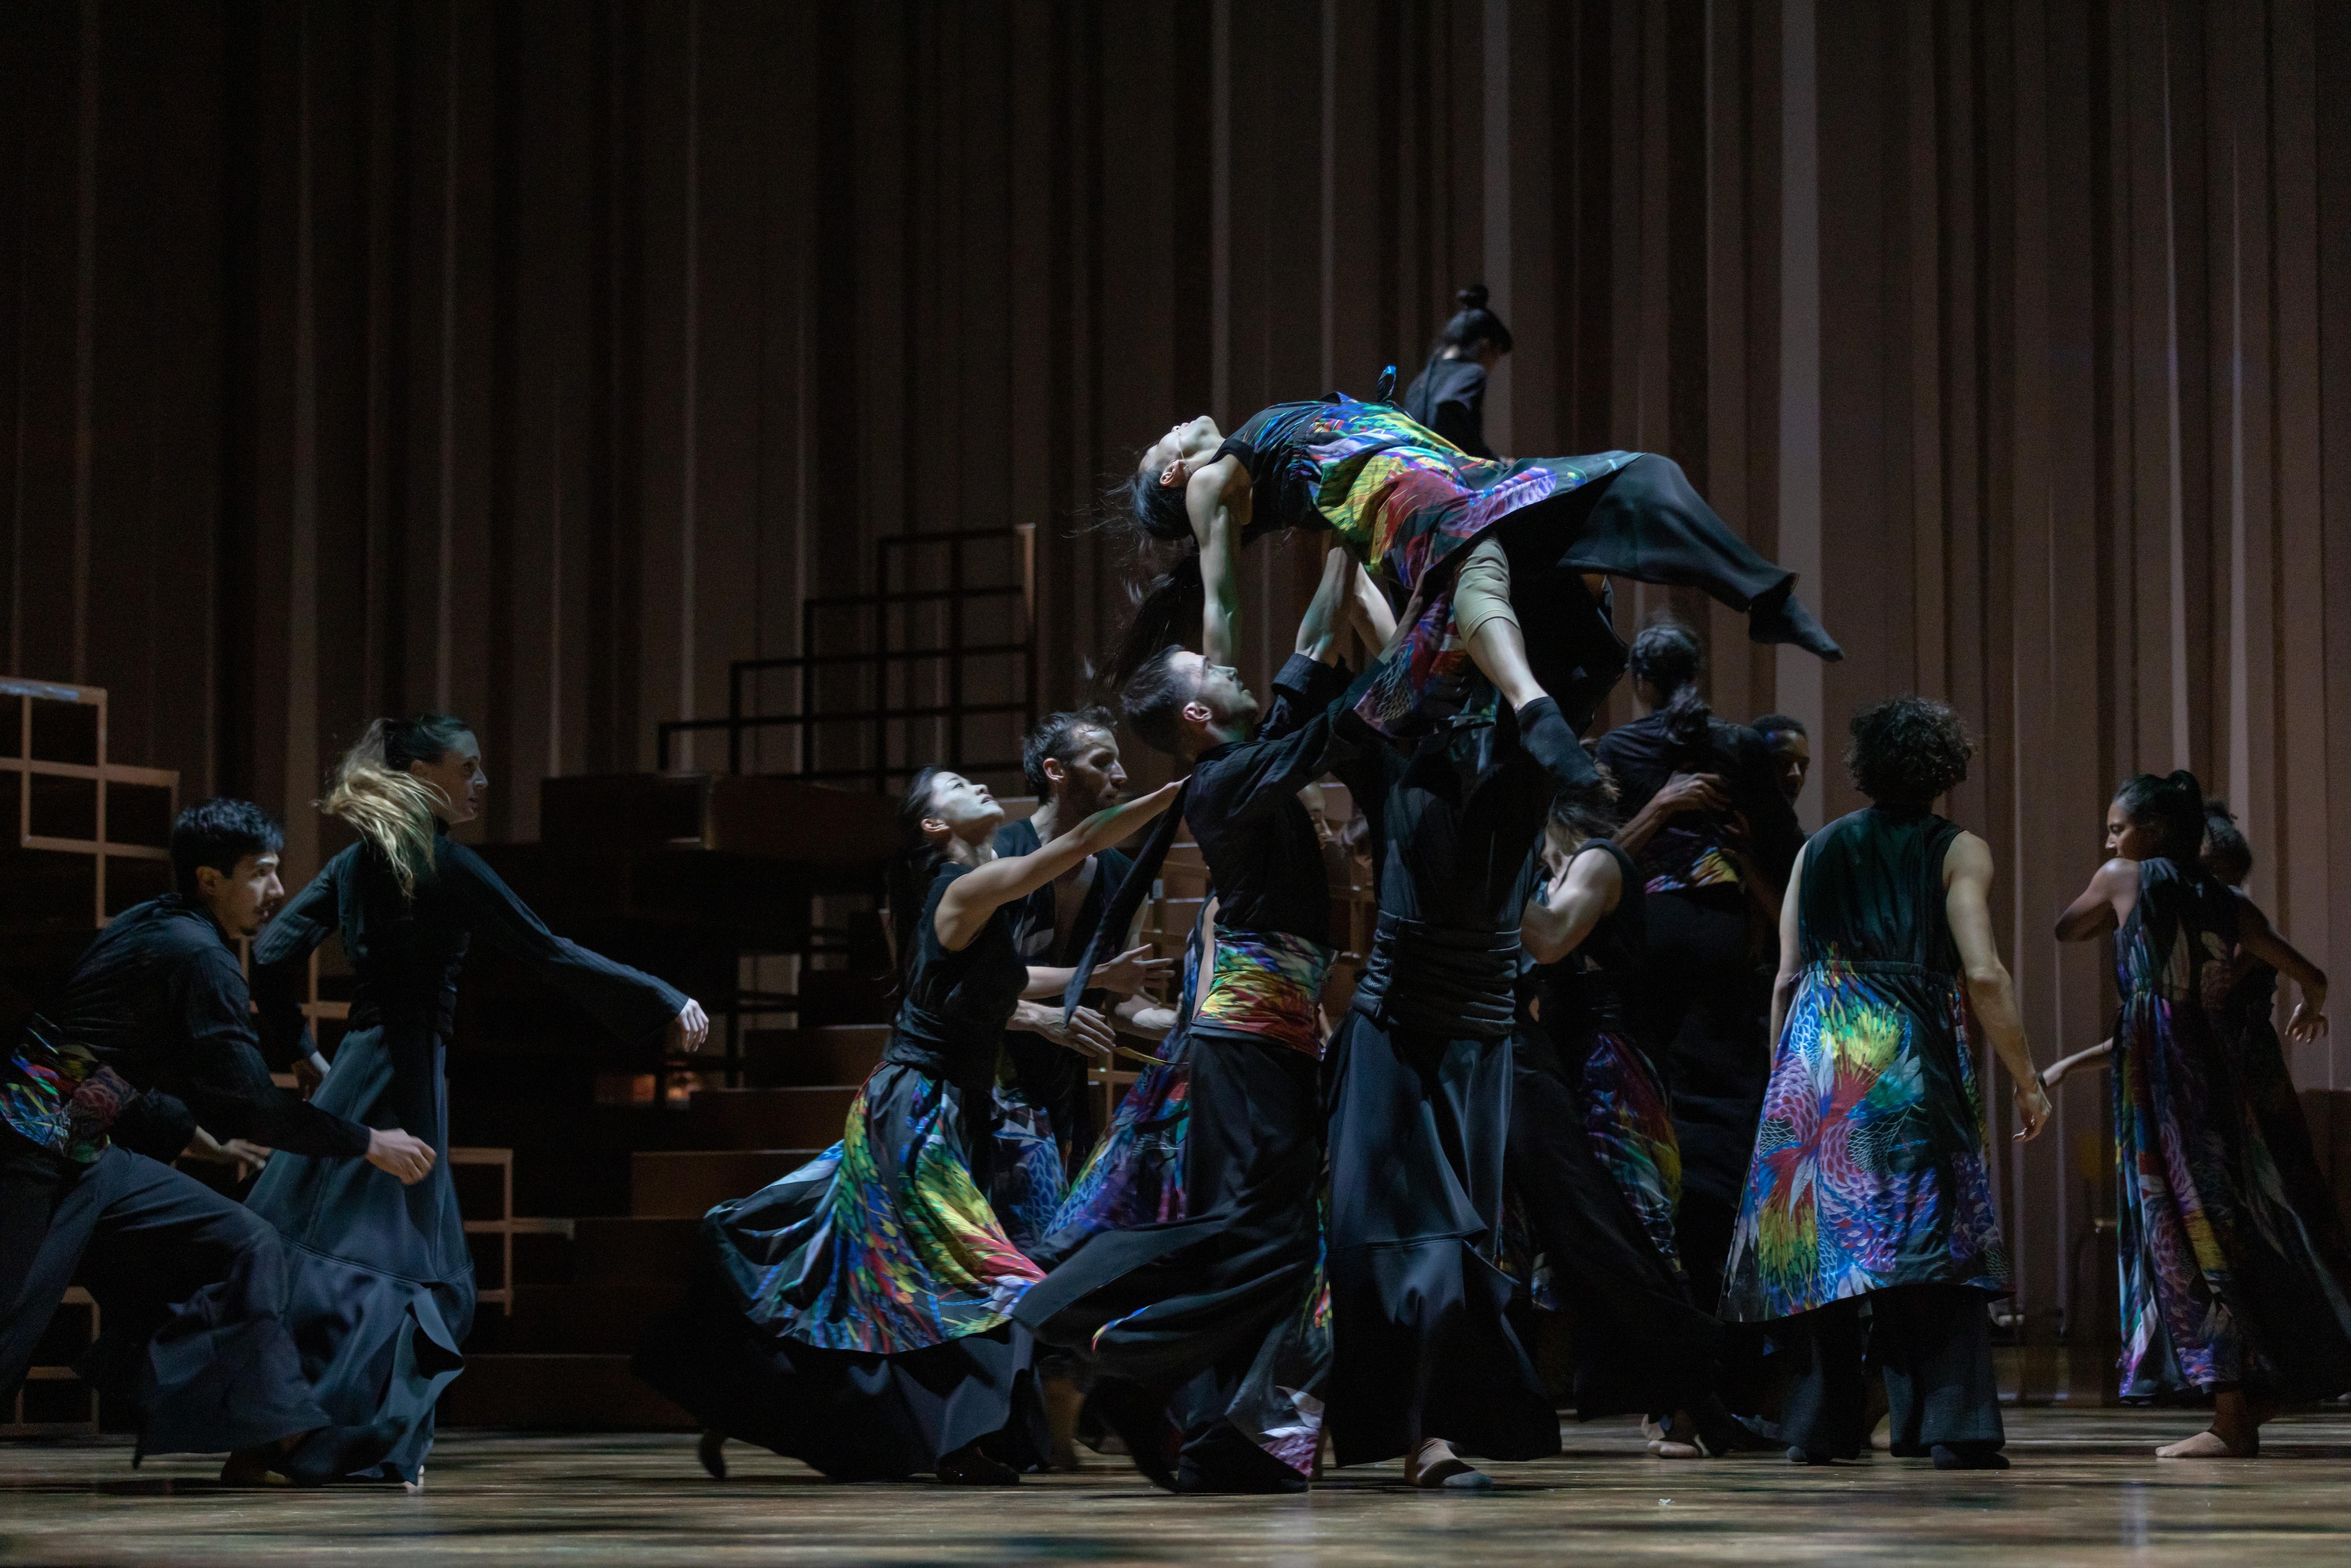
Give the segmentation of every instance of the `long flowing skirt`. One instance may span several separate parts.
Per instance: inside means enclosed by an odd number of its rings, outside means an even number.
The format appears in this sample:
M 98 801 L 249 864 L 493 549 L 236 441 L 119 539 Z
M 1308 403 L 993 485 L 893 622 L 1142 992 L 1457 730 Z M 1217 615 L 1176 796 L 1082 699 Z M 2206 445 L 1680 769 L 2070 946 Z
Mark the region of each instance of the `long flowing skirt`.
M 935 1471 L 940 1458 L 977 1441 L 998 1460 L 1021 1467 L 1040 1461 L 1046 1444 L 1028 1333 L 1010 1321 L 1011 1309 L 1041 1275 L 1007 1236 L 973 1175 L 960 1088 L 914 1065 L 884 1061 L 853 1103 L 841 1145 L 757 1194 L 713 1208 L 703 1222 L 703 1267 L 684 1303 L 648 1332 L 633 1364 L 639 1375 L 708 1425 L 802 1461 L 839 1479 L 886 1479 Z
M 1358 1010 L 1341 1026 L 1330 1065 L 1330 1273 L 1334 1354 L 1326 1417 L 1341 1466 L 1395 1459 L 1429 1437 L 1446 1438 L 1461 1453 L 1503 1459 L 1535 1458 L 1558 1451 L 1559 1424 L 1552 1401 L 1507 1316 L 1514 1284 L 1499 1266 L 1513 1057 L 1509 1039 L 1453 1039 L 1386 1027 Z
M 426 1178 L 409 1187 L 362 1160 L 274 1155 L 246 1201 L 286 1236 L 292 1263 L 287 1320 L 316 1398 L 337 1426 L 378 1426 L 390 1447 L 383 1460 L 353 1473 L 363 1479 L 417 1480 L 433 1442 L 434 1403 L 464 1366 L 460 1347 L 473 1324 L 475 1284 L 449 1164 L 443 1039 L 426 1027 L 385 1026 L 357 1030 L 345 1037 L 316 1100 L 322 1108 L 377 1128 L 402 1128 L 431 1143 L 437 1158 Z
M 2126 995 L 2116 1027 L 2112 1092 L 2116 1127 L 2122 1395 L 2134 1402 L 2241 1384 L 2283 1403 L 2328 1397 L 2351 1390 L 2351 1275 L 2339 1216 L 2315 1177 L 2315 1166 L 2274 1033 L 2266 1027 L 2220 1033 L 2195 999 L 2170 1000 L 2150 985 Z
M 1181 1219 L 1186 1217 L 1185 1154 L 1190 1111 L 1189 1032 L 1180 1028 L 1164 1040 L 1155 1053 L 1164 1065 L 1146 1066 L 1129 1086 L 1115 1110 L 1108 1132 L 1070 1183 L 1043 1239 L 1029 1255 L 1050 1272 L 1094 1234 Z
M 1727 1271 L 1722 1316 L 1744 1322 L 1785 1318 L 1871 1291 L 1914 1284 L 1968 1285 L 1992 1295 L 2008 1291 L 2009 1268 L 1991 1196 L 1984 1133 L 1965 1009 L 1954 977 L 1904 962 L 1816 963 L 1807 967 L 1778 1046 Z

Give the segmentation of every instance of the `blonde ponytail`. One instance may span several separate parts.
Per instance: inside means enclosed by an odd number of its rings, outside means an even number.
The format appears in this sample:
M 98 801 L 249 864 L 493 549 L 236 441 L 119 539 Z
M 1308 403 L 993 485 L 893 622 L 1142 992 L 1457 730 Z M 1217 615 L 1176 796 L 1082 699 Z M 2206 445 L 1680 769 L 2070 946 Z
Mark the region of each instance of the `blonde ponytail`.
M 435 848 L 434 803 L 442 799 L 435 789 L 406 771 L 404 763 L 388 754 L 414 749 L 406 732 L 426 722 L 377 719 L 334 767 L 326 796 L 316 803 L 321 811 L 347 823 L 384 855 L 403 896 L 413 898 L 417 883 L 434 874 Z

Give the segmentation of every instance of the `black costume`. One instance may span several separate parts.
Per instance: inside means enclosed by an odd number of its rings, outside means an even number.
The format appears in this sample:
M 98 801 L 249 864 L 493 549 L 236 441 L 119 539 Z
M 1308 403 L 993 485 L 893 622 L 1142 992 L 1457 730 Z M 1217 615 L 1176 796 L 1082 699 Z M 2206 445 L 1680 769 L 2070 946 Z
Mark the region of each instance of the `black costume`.
M 1400 405 L 1407 415 L 1473 457 L 1491 459 L 1496 455 L 1483 439 L 1482 410 L 1489 380 L 1488 371 L 1473 358 L 1433 358 L 1410 385 Z
M 343 1166 L 369 1149 L 369 1129 L 276 1089 L 256 1047 L 245 977 L 209 911 L 193 900 L 170 894 L 124 910 L 87 950 L 51 1014 L 30 1020 L 0 1080 L 0 1399 L 14 1393 L 68 1285 L 84 1283 L 99 1305 L 103 1335 L 82 1371 L 107 1394 L 129 1398 L 144 1413 L 141 1452 L 209 1452 L 253 1447 L 329 1424 L 306 1381 L 287 1320 L 287 1261 L 281 1236 L 261 1218 L 158 1160 L 110 1144 L 116 1114 L 135 1103 L 150 1113 L 149 1136 L 199 1120 L 220 1138 L 242 1137 Z
M 1651 1024 L 1669 1090 L 1683 1165 L 1683 1188 L 1676 1231 L 1696 1300 L 1710 1310 L 1717 1301 L 1772 1058 L 1767 1030 L 1769 980 L 1757 957 L 1770 945 L 1771 932 L 1725 851 L 1734 814 L 1744 815 L 1750 834 L 1746 848 L 1769 885 L 1761 891 L 1775 906 L 1804 838 L 1792 809 L 1779 787 L 1770 747 L 1753 729 L 1709 718 L 1700 737 L 1677 740 L 1663 712 L 1611 729 L 1598 742 L 1598 758 L 1618 780 L 1620 811 L 1629 819 L 1678 772 L 1719 775 L 1730 800 L 1721 811 L 1679 813 L 1662 825 L 1639 855 L 1646 898 L 1648 972 L 1660 977 Z
M 1077 1169 L 1102 1134 L 1083 1057 L 1032 1031 L 1007 1031 L 1004 1043 L 1020 1095 L 1045 1113 L 1065 1172 Z M 1026 964 L 1040 967 L 1073 967 L 1091 946 L 1105 909 L 1132 862 L 1114 849 L 1095 852 L 1093 873 L 1066 937 L 1057 932 L 1055 886 L 1050 882 L 1010 907 L 1015 943 Z M 1034 852 L 1042 843 L 1032 820 L 1008 821 L 997 832 L 993 845 L 998 857 L 1016 857 Z M 1108 999 L 1104 993 L 1088 993 L 1088 1006 Z
M 1299 654 L 1280 672 L 1272 708 L 1253 740 L 1213 746 L 1195 758 L 1178 809 L 1168 811 L 1123 886 L 1104 929 L 1107 946 L 1147 891 L 1180 818 L 1190 823 L 1218 901 L 1212 960 L 1200 981 L 1187 1031 L 1189 1121 L 1185 1155 L 1186 1218 L 1094 1235 L 1025 1298 L 1017 1315 L 1045 1340 L 1094 1350 L 1098 1400 L 1148 1473 L 1181 1490 L 1284 1490 L 1303 1485 L 1319 1443 L 1322 1342 L 1312 1322 L 1319 1249 L 1321 986 L 1331 959 L 1328 883 L 1318 836 L 1298 792 L 1358 750 L 1342 698 L 1344 674 Z M 1155 1451 L 1160 1429 L 1144 1419 L 1165 1403 L 1182 1436 L 1173 1469 Z
M 1378 845 L 1379 914 L 1372 954 L 1329 1061 L 1331 1209 L 1330 1271 L 1335 1354 L 1326 1416 L 1343 1467 L 1407 1455 L 1425 1438 L 1446 1438 L 1459 1453 L 1509 1459 L 1536 1458 L 1558 1450 L 1559 1421 L 1540 1378 L 1505 1315 L 1513 1284 L 1494 1261 L 1500 1243 L 1520 917 L 1533 885 L 1536 843 L 1554 792 L 1550 774 L 1517 745 L 1508 719 L 1441 730 L 1405 752 L 1383 745 L 1339 771 L 1370 816 Z
M 1673 1209 L 1680 1172 L 1648 1015 L 1659 987 L 1647 973 L 1643 889 L 1637 866 L 1613 841 L 1594 839 L 1577 852 L 1613 856 L 1621 878 L 1620 900 L 1566 959 L 1530 969 L 1523 988 L 1540 1009 L 1522 1009 L 1514 1051 L 1508 1173 L 1512 1199 L 1544 1261 L 1541 1292 L 1573 1324 L 1577 1411 L 1585 1419 L 1629 1411 L 1646 1414 L 1707 1412 L 1722 1328 L 1695 1299 L 1677 1260 Z M 1711 1437 L 1729 1441 L 1725 1416 Z
M 434 1402 L 459 1371 L 475 1301 L 473 1270 L 449 1166 L 444 1056 L 455 1014 L 458 969 L 475 936 L 533 967 L 627 1041 L 656 1047 L 686 999 L 668 984 L 554 936 L 477 854 L 438 832 L 434 864 L 404 896 L 383 853 L 365 841 L 337 854 L 268 926 L 254 952 L 255 988 L 266 1036 L 275 1045 L 308 1050 L 301 1004 L 309 954 L 338 931 L 356 978 L 350 1024 L 315 1104 L 381 1127 L 400 1126 L 432 1144 L 438 1156 L 427 1178 L 409 1187 L 369 1166 L 278 1156 L 266 1166 L 247 1203 L 276 1225 L 297 1248 L 291 1323 L 319 1402 L 342 1424 L 384 1424 L 398 1436 L 385 1460 L 363 1473 L 414 1481 L 432 1443 Z
M 1007 1235 L 987 1202 L 993 1095 L 1003 1027 L 1027 982 L 1008 907 L 999 907 L 967 946 L 951 952 L 939 941 L 935 917 L 945 893 L 968 868 L 947 864 L 926 893 L 888 1048 L 849 1113 L 841 1142 L 808 1165 L 746 1198 L 715 1207 L 702 1222 L 702 1263 L 684 1300 L 643 1337 L 632 1369 L 706 1426 L 805 1462 L 837 1480 L 885 1479 L 928 1472 L 975 1442 L 999 1462 L 1022 1469 L 1040 1464 L 1048 1446 L 1027 1331 L 1008 1320 L 1014 1303 L 1040 1274 Z

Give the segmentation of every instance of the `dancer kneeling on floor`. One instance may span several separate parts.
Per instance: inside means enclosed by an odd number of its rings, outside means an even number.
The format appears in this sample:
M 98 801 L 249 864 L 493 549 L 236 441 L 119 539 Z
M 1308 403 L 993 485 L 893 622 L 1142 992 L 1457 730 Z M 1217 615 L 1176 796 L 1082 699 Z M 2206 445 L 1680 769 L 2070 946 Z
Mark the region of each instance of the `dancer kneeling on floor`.
M 943 768 L 917 773 L 900 808 L 902 847 L 890 870 L 891 910 L 901 1001 L 888 1048 L 851 1109 L 841 1144 L 753 1196 L 712 1208 L 703 1223 L 703 1264 L 684 1302 L 648 1333 L 633 1364 L 638 1375 L 705 1423 L 704 1464 L 723 1476 L 722 1440 L 741 1437 L 846 1481 L 935 1474 L 942 1482 L 1007 1483 L 1043 1460 L 1046 1441 L 1027 1331 L 1010 1322 L 1012 1308 L 1041 1273 L 1010 1241 L 988 1201 L 992 1097 L 1004 1031 L 1029 977 L 1013 936 L 1013 905 L 1083 858 L 1119 841 L 1169 806 L 1177 784 L 1090 816 L 1029 855 L 998 857 L 991 844 L 1005 814 L 987 788 Z M 1113 1038 L 1100 1016 L 1081 1012 L 1070 1034 L 1074 1048 L 1107 1056 Z
M 1862 1307 L 1869 1307 L 1872 1355 L 1884 1373 L 1896 1456 L 1931 1455 L 1938 1469 L 2006 1469 L 1986 1304 L 2011 1291 L 2009 1262 L 1991 1204 L 1973 1034 L 1980 1027 L 2013 1078 L 2020 1142 L 2036 1136 L 2050 1115 L 1992 932 L 1988 899 L 1995 865 L 1987 844 L 1929 810 L 1933 801 L 1964 779 L 1971 747 L 1955 713 L 1938 702 L 1902 696 L 1856 713 L 1846 760 L 1854 783 L 1874 804 L 1829 824 L 1804 845 L 1785 894 L 1771 1024 L 1775 1051 L 1758 1135 L 1726 1267 L 1725 1320 L 1771 1322 L 1792 1364 L 1780 1423 L 1792 1461 L 1816 1464 L 1858 1457 L 1865 1444 Z

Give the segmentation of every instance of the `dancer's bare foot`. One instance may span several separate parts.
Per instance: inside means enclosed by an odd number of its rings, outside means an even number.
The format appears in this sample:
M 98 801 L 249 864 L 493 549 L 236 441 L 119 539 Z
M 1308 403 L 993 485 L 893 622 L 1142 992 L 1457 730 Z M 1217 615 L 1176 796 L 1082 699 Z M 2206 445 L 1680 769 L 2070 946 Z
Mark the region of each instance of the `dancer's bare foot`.
M 1655 1427 L 1656 1435 L 1647 1445 L 1651 1456 L 1663 1459 L 1678 1460 L 1701 1459 L 1709 1456 L 1698 1441 L 1696 1422 L 1687 1410 L 1677 1410 L 1662 1427 Z M 1645 1422 L 1645 1430 L 1654 1424 Z
M 1049 1433 L 1050 1469 L 1059 1471 L 1076 1471 L 1081 1468 L 1075 1448 L 1075 1433 L 1085 1396 L 1074 1378 L 1065 1375 L 1049 1375 L 1040 1380 Z
M 2208 1429 L 2185 1439 L 2159 1448 L 2156 1452 L 2158 1459 L 2241 1458 L 2257 1457 L 2258 1441 L 2243 1447 L 2234 1446 L 2217 1430 Z
M 1429 1490 L 1483 1490 L 1492 1487 L 1491 1479 L 1456 1455 L 1446 1439 L 1427 1437 L 1405 1458 L 1405 1481 L 1416 1488 Z

